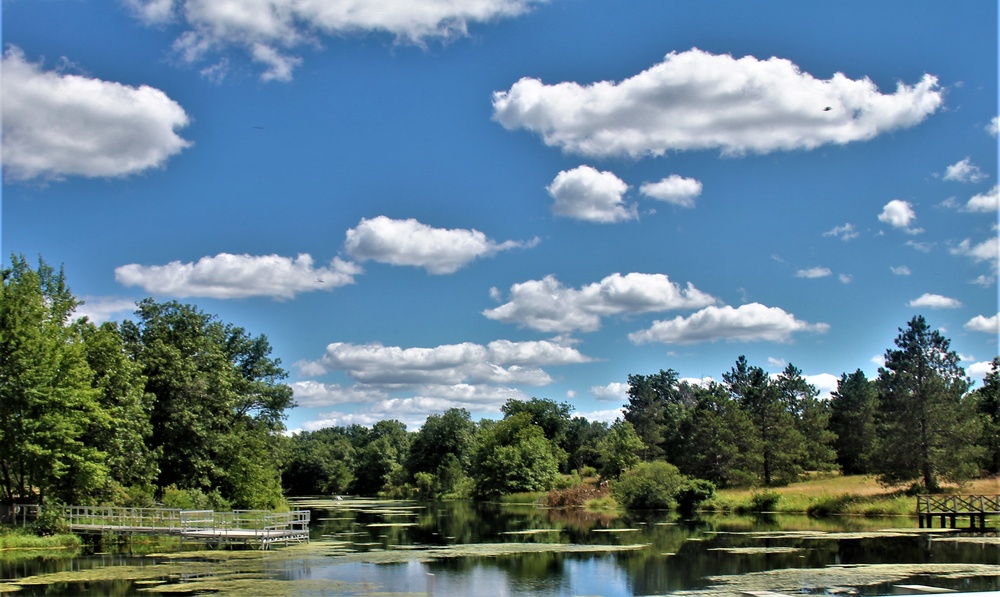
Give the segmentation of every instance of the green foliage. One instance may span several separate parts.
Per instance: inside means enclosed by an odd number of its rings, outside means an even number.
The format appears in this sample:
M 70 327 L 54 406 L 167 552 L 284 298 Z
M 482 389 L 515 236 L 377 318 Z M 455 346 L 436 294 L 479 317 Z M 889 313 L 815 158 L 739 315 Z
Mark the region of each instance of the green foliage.
M 751 497 L 749 507 L 751 512 L 758 513 L 775 512 L 778 508 L 778 504 L 782 497 L 780 493 L 772 491 L 754 492 Z
M 162 495 L 161 502 L 163 507 L 190 510 L 206 510 L 225 511 L 232 509 L 232 504 L 217 491 L 205 492 L 199 489 L 183 489 L 170 485 L 162 489 Z
M 631 423 L 646 447 L 641 456 L 645 460 L 651 460 L 675 454 L 684 412 L 684 394 L 679 390 L 677 373 L 670 368 L 651 375 L 628 375 L 628 402 L 623 408 L 625 420 Z
M 324 429 L 313 432 L 305 432 L 294 435 L 288 441 L 288 457 L 281 474 L 282 486 L 289 495 L 323 495 L 344 493 L 354 480 L 354 449 L 347 438 L 333 429 Z
M 802 470 L 801 463 L 804 457 L 804 438 L 796 427 L 796 419 L 790 407 L 790 401 L 780 386 L 771 382 L 766 372 L 761 367 L 751 367 L 742 354 L 730 372 L 723 374 L 724 381 L 739 406 L 747 415 L 754 430 L 754 446 L 757 452 L 755 460 L 760 466 L 758 474 L 765 486 L 786 484 L 796 479 Z
M 983 468 L 990 474 L 1000 474 L 1000 355 L 992 360 L 991 369 L 984 379 L 983 385 L 974 392 L 972 398 L 975 404 L 976 410 L 982 418 L 982 433 L 980 442 L 984 450 Z
M 558 473 L 558 462 L 554 449 L 541 428 L 534 424 L 530 413 L 522 412 L 487 426 L 480 431 L 472 462 L 472 474 L 475 484 L 475 494 L 479 497 L 490 497 L 519 492 L 545 491 L 551 487 Z
M 712 482 L 702 479 L 686 479 L 675 495 L 678 510 L 684 513 L 692 513 L 696 511 L 701 504 L 715 497 L 716 487 Z
M 0 447 L 0 499 L 7 503 L 44 501 L 46 496 L 72 501 L 92 492 L 107 482 L 109 471 L 104 462 L 107 455 L 87 442 L 87 431 L 108 426 L 109 422 L 98 401 L 98 392 L 92 386 L 93 373 L 88 365 L 79 325 L 70 320 L 78 303 L 67 287 L 63 271 L 57 272 L 40 260 L 37 270 L 31 268 L 23 257 L 12 255 L 10 270 L 5 271 L 0 292 Z
M 876 414 L 878 406 L 878 399 L 875 385 L 867 379 L 864 373 L 859 369 L 851 374 L 843 374 L 838 382 L 838 389 L 831 394 L 830 409 L 830 430 L 838 436 L 834 443 L 838 462 L 844 474 L 865 474 L 872 470 L 872 460 L 876 438 Z
M 69 533 L 69 526 L 62 517 L 57 507 L 43 507 L 40 511 L 37 517 L 30 525 L 29 530 L 36 535 L 41 536 L 51 536 L 65 534 Z
M 760 452 L 752 424 L 744 411 L 740 408 L 723 386 L 714 383 L 707 388 L 696 390 L 697 401 L 682 425 L 683 442 L 676 464 L 685 475 L 707 480 L 720 487 L 748 485 L 755 479 L 755 471 L 759 469 Z
M 603 478 L 618 478 L 625 470 L 634 466 L 640 461 L 640 455 L 645 447 L 631 423 L 625 420 L 617 419 L 611 426 L 609 431 L 599 442 L 597 448 L 599 455 L 600 473 Z
M 642 462 L 625 472 L 619 479 L 611 484 L 611 490 L 614 497 L 624 508 L 632 510 L 659 509 L 670 509 L 676 505 L 675 496 L 686 480 L 675 466 L 664 461 Z
M 439 471 L 446 470 L 444 477 L 440 479 L 447 487 L 440 488 L 445 492 L 449 492 L 460 470 L 466 469 L 471 457 L 475 427 L 468 410 L 452 407 L 440 415 L 432 414 L 414 435 L 410 444 L 406 465 L 412 476 L 419 472 L 435 474 Z
M 895 339 L 896 349 L 886 350 L 884 367 L 880 368 L 877 382 L 879 406 L 876 470 L 883 483 L 895 485 L 919 479 L 926 488 L 933 491 L 939 487 L 939 479 L 961 482 L 977 474 L 983 451 L 974 443 L 981 435 L 981 419 L 976 415 L 974 401 L 965 395 L 969 382 L 959 364 L 960 357 L 950 349 L 950 341 L 927 324 L 923 317 L 915 316 Z

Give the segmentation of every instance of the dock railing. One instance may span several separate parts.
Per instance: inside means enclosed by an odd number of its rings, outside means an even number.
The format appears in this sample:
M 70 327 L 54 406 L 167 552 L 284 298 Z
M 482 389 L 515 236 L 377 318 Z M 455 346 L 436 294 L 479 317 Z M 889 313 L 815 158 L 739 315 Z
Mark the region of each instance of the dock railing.
M 946 521 L 950 522 L 950 528 L 956 528 L 957 518 L 966 516 L 970 517 L 970 528 L 977 529 L 986 530 L 986 516 L 1000 516 L 1000 495 L 917 495 L 917 511 L 920 527 L 924 528 L 925 524 L 930 529 L 933 525 L 933 517 L 940 517 L 941 527 L 945 527 Z

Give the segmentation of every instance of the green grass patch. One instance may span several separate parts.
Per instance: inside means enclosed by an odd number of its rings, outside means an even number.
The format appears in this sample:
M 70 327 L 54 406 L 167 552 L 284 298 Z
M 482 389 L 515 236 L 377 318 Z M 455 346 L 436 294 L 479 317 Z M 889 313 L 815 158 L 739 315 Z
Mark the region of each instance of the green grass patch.
M 521 505 L 526 504 L 537 504 L 548 495 L 548 492 L 521 492 L 510 494 L 502 495 L 497 498 L 497 501 L 502 504 L 517 504 Z
M 18 529 L 8 527 L 0 530 L 0 550 L 26 549 L 37 550 L 68 549 L 80 548 L 84 544 L 78 536 L 71 534 L 61 534 L 46 536 L 40 536 Z
M 769 488 L 766 493 L 781 496 L 773 506 L 774 511 L 782 513 L 806 513 L 814 516 L 849 515 L 873 517 L 888 516 L 905 516 L 915 514 L 915 499 L 896 488 L 888 488 L 881 485 L 872 477 L 860 476 L 829 475 L 791 484 L 785 487 Z M 724 513 L 737 512 L 753 512 L 759 509 L 762 491 L 753 489 L 723 489 L 714 498 L 702 504 L 702 510 Z

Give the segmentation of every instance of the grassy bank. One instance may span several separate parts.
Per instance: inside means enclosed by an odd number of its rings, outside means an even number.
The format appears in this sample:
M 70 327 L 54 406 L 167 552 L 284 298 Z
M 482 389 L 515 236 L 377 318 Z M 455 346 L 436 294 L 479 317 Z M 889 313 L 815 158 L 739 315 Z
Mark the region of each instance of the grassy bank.
M 831 475 L 812 479 L 768 490 L 734 489 L 720 490 L 715 498 L 703 506 L 708 510 L 723 512 L 747 512 L 756 510 L 755 504 L 766 500 L 764 494 L 777 494 L 777 501 L 770 510 L 786 513 L 806 513 L 814 515 L 900 516 L 915 515 L 915 497 L 906 494 L 902 488 L 887 488 L 881 485 L 872 477 Z M 948 493 L 979 494 L 1000 494 L 1000 478 L 977 480 L 963 487 L 946 487 L 944 491 Z
M 84 543 L 78 536 L 71 534 L 60 534 L 45 536 L 39 536 L 15 527 L 0 527 L 0 551 L 20 549 L 42 550 L 63 549 L 73 549 L 81 547 Z

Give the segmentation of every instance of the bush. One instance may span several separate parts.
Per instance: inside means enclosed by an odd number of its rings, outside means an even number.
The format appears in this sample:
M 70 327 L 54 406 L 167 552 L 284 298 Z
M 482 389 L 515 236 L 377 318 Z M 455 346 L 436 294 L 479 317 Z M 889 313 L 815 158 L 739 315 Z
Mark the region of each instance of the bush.
M 625 471 L 619 479 L 612 484 L 612 492 L 616 500 L 627 509 L 669 509 L 675 506 L 675 496 L 685 480 L 675 465 L 662 461 L 643 462 Z
M 781 498 L 781 494 L 777 492 L 767 491 L 762 492 L 754 492 L 751 497 L 750 502 L 750 511 L 755 513 L 772 512 L 777 511 L 777 505 Z
M 173 485 L 169 485 L 163 489 L 162 503 L 164 507 L 188 510 L 206 510 L 227 511 L 231 509 L 231 504 L 221 496 L 217 489 L 207 494 L 198 489 L 180 489 Z
M 63 519 L 58 507 L 52 506 L 43 506 L 40 511 L 37 518 L 32 522 L 29 528 L 32 533 L 39 536 L 48 536 L 69 533 L 69 527 Z
M 697 510 L 701 504 L 715 497 L 716 486 L 711 482 L 701 479 L 689 479 L 683 483 L 675 497 L 680 511 L 686 513 L 692 513 Z

